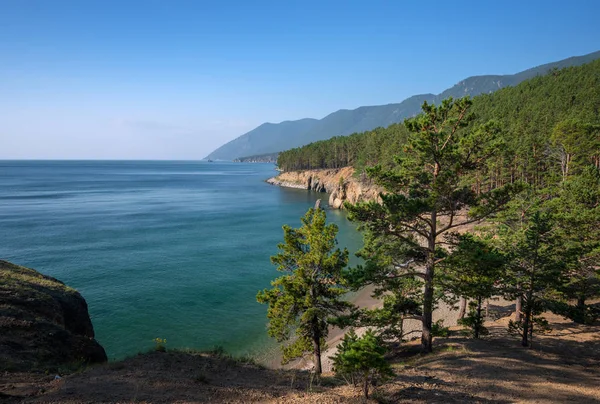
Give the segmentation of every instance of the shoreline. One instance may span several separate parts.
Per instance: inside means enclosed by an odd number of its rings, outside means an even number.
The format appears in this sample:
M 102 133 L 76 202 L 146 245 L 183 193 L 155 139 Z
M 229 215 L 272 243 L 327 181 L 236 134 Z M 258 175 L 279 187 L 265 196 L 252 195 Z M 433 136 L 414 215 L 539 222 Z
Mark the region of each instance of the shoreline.
M 340 168 L 316 169 L 289 171 L 282 172 L 275 176 L 265 180 L 268 184 L 288 188 L 302 189 L 310 191 L 328 193 L 328 198 L 329 206 L 335 209 L 343 209 L 344 203 L 355 204 L 361 202 L 376 201 L 380 200 L 380 194 L 385 191 L 380 187 L 370 182 L 366 182 L 361 180 L 356 177 L 356 173 L 353 167 L 348 166 Z
M 279 179 L 279 175 L 263 180 L 268 184 L 284 188 L 295 189 L 299 189 L 316 192 L 322 192 L 330 197 L 325 199 L 331 208 L 339 209 L 339 206 L 332 206 L 331 193 L 327 190 L 330 184 L 326 185 L 318 179 L 316 182 L 318 189 L 313 189 L 314 184 L 311 176 L 307 183 Z M 334 355 L 337 349 L 337 345 L 340 343 L 348 329 L 346 328 L 342 329 L 334 326 L 329 326 L 329 334 L 326 340 L 327 349 L 322 352 L 322 365 L 324 371 L 331 371 L 331 361 L 330 356 Z M 382 301 L 371 296 L 374 289 L 374 285 L 369 285 L 357 291 L 349 293 L 347 301 L 361 308 L 373 309 L 382 305 Z M 267 367 L 275 369 L 288 369 L 307 370 L 312 367 L 312 360 L 303 358 L 297 359 L 285 365 L 281 365 L 281 359 L 282 355 L 278 347 L 274 357 L 267 361 Z M 340 170 L 335 170 L 336 175 Z M 312 170 L 306 170 L 307 173 Z
M 331 371 L 331 368 L 329 356 L 333 355 L 337 346 L 344 336 L 347 329 L 343 329 L 333 326 L 329 326 L 329 334 L 326 340 L 327 349 L 322 352 L 322 360 L 324 371 Z M 275 349 L 273 356 L 265 364 L 268 368 L 275 369 L 287 369 L 308 370 L 313 365 L 310 359 L 306 360 L 303 358 L 296 359 L 285 365 L 281 365 L 281 360 L 282 356 L 279 345 Z M 374 287 L 370 285 L 356 292 L 352 292 L 348 301 L 354 304 L 360 308 L 367 308 L 371 309 L 381 305 L 381 301 L 371 296 Z
M 372 309 L 381 307 L 382 301 L 371 296 L 374 289 L 374 285 L 369 285 L 354 293 L 354 297 L 348 300 L 360 308 Z M 332 327 L 326 342 L 328 348 L 326 352 L 335 347 L 342 339 L 347 329 L 341 329 L 337 327 Z
M 277 176 L 269 178 L 265 180 L 265 182 L 271 185 L 276 186 L 287 188 L 309 190 L 309 188 L 303 184 L 290 181 L 285 181 L 279 180 L 278 181 Z

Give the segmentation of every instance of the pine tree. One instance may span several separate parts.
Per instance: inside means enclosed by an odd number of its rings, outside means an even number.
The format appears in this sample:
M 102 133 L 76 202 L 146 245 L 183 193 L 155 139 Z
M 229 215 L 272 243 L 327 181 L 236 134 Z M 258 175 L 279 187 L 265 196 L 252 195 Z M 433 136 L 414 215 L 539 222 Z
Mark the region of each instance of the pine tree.
M 378 379 L 385 379 L 394 375 L 390 365 L 384 358 L 385 350 L 381 343 L 380 339 L 369 329 L 363 337 L 359 338 L 352 329 L 344 337 L 338 348 L 337 354 L 332 358 L 336 374 L 340 375 L 349 380 L 355 385 L 360 382 L 362 385 L 364 395 L 368 400 L 369 390 L 369 384 Z
M 382 306 L 373 309 L 363 308 L 354 311 L 348 315 L 339 317 L 335 322 L 341 327 L 374 327 L 378 336 L 387 341 L 396 341 L 400 343 L 408 337 L 403 327 L 405 320 L 422 320 L 422 303 L 423 293 L 420 279 L 410 276 L 396 276 L 396 268 L 401 268 L 405 258 L 403 254 L 405 244 L 401 241 L 390 240 L 375 236 L 367 231 L 364 236 L 364 247 L 357 252 L 357 256 L 366 262 L 344 271 L 344 276 L 347 283 L 353 290 L 359 290 L 367 285 L 374 285 L 372 296 L 383 301 Z M 407 267 L 411 264 L 403 266 Z
M 581 323 L 590 323 L 594 321 L 598 314 L 587 304 L 587 300 L 595 297 L 600 296 L 600 170 L 591 164 L 581 170 L 582 171 L 563 182 L 558 192 L 558 197 L 552 200 L 550 204 L 556 213 L 557 232 L 561 242 L 561 252 L 567 264 L 567 282 L 560 288 L 567 299 L 575 299 L 578 303 L 573 307 L 568 307 L 564 313 L 575 321 Z
M 570 119 L 558 123 L 554 128 L 550 138 L 553 148 L 554 154 L 560 162 L 563 183 L 573 171 L 574 165 L 581 171 L 581 168 L 591 163 L 600 168 L 598 164 L 598 156 L 600 141 L 598 134 L 600 130 L 600 126 L 596 125 L 582 123 L 574 119 Z
M 301 356 L 308 351 L 314 354 L 315 373 L 320 374 L 322 370 L 321 361 L 321 350 L 328 333 L 328 318 L 339 315 L 353 306 L 341 298 L 348 291 L 341 283 L 341 274 L 348 261 L 348 251 L 335 248 L 338 227 L 334 224 L 326 224 L 326 212 L 318 208 L 311 208 L 301 220 L 302 225 L 298 230 L 284 224 L 284 242 L 278 245 L 280 252 L 270 259 L 284 275 L 271 282 L 273 288 L 260 291 L 257 295 L 258 302 L 268 304 L 268 334 L 279 342 L 292 341 L 282 347 L 284 363 Z
M 441 264 L 441 279 L 442 289 L 453 296 L 473 299 L 470 305 L 470 311 L 466 318 L 459 320 L 459 322 L 471 328 L 475 339 L 488 332 L 483 324 L 482 307 L 483 300 L 488 299 L 498 293 L 498 284 L 505 261 L 504 256 L 492 246 L 489 239 L 476 236 L 469 233 L 463 234 L 450 234 L 446 241 L 452 246 L 452 251 Z
M 360 223 L 370 236 L 379 239 L 379 244 L 394 243 L 400 245 L 396 255 L 397 260 L 405 260 L 402 264 L 385 270 L 394 272 L 391 276 L 418 277 L 423 283 L 421 347 L 424 352 L 432 352 L 432 314 L 434 306 L 434 289 L 436 285 L 436 267 L 442 255 L 440 251 L 440 238 L 457 227 L 484 219 L 499 210 L 509 199 L 514 187 L 509 184 L 491 191 L 476 193 L 470 185 L 476 172 L 482 165 L 486 158 L 496 152 L 496 137 L 498 130 L 492 122 L 476 128 L 470 125 L 474 117 L 468 112 L 472 102 L 468 97 L 458 100 L 446 99 L 438 106 L 423 104 L 423 114 L 404 122 L 410 133 L 403 154 L 396 158 L 397 170 L 386 170 L 380 165 L 368 170 L 370 176 L 388 192 L 381 195 L 382 203 L 370 202 L 348 207 L 350 218 Z
M 513 224 L 505 223 L 499 229 L 499 242 L 507 256 L 509 262 L 503 280 L 504 294 L 510 298 L 522 297 L 522 323 L 511 322 L 508 327 L 521 333 L 521 346 L 531 346 L 535 326 L 545 328 L 545 321 L 537 316 L 547 309 L 551 308 L 557 297 L 556 292 L 564 282 L 565 258 L 560 252 L 560 241 L 556 236 L 556 228 L 554 219 L 550 213 L 542 211 L 535 206 L 532 210 Z

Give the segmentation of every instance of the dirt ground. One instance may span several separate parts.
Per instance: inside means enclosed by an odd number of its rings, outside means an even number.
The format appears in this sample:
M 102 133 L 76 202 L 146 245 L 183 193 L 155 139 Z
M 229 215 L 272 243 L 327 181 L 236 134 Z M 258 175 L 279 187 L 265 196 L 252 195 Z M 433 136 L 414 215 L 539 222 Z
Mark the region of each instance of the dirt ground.
M 548 313 L 553 332 L 534 338 L 533 348 L 522 348 L 517 338 L 506 333 L 507 316 L 487 324 L 491 334 L 483 340 L 473 340 L 465 337 L 456 329 L 450 337 L 435 339 L 435 353 L 428 355 L 418 354 L 416 342 L 407 344 L 396 351 L 391 359 L 397 376 L 385 384 L 376 387 L 369 402 L 398 403 L 600 403 L 600 325 L 590 326 L 578 325 Z M 8 373 L 0 376 L 0 402 L 14 403 L 18 402 L 33 403 L 57 402 L 64 403 L 103 402 L 172 403 L 239 403 L 254 402 L 277 403 L 363 403 L 360 391 L 326 373 L 319 386 L 306 371 L 266 369 L 257 365 L 204 354 L 177 352 L 151 352 L 122 361 L 94 367 L 57 379 L 53 375 Z

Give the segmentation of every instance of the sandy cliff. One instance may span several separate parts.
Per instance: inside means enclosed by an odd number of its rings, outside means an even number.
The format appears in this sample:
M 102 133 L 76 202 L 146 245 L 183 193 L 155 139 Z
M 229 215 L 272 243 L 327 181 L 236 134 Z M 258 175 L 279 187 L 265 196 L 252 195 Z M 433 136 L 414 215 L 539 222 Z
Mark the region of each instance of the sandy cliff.
M 329 205 L 336 209 L 343 208 L 343 202 L 354 203 L 371 200 L 377 200 L 382 189 L 375 185 L 364 180 L 354 177 L 354 168 L 350 167 L 345 167 L 338 169 L 322 169 L 284 172 L 275 177 L 268 179 L 267 182 L 271 184 L 286 187 L 303 189 L 329 193 Z

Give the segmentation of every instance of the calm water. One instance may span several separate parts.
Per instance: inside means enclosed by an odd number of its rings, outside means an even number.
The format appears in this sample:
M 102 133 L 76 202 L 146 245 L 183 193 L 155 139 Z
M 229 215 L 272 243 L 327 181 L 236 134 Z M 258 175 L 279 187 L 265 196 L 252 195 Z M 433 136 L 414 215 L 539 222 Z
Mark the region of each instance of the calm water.
M 119 358 L 152 348 L 155 337 L 167 338 L 167 347 L 207 349 L 219 345 L 236 354 L 264 352 L 272 346 L 265 333 L 266 307 L 255 302 L 256 291 L 267 286 L 278 273 L 269 261 L 282 237 L 281 224 L 300 225 L 299 219 L 318 197 L 328 200 L 325 195 L 275 187 L 265 183 L 265 179 L 275 174 L 272 164 L 259 164 L 187 162 L 105 161 L 0 161 L 0 258 L 33 268 L 59 279 L 80 291 L 87 301 L 97 337 L 111 358 Z M 360 244 L 360 237 L 341 211 L 328 210 L 328 220 L 340 226 L 339 243 L 354 252 Z

